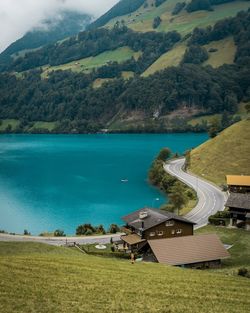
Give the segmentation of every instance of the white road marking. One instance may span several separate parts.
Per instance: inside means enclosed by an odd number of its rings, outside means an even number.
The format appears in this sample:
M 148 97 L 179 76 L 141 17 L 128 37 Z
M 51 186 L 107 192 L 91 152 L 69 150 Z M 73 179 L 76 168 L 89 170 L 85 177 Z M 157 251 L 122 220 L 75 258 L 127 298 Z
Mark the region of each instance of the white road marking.
M 196 228 L 208 223 L 208 217 L 218 211 L 224 209 L 225 197 L 223 193 L 218 188 L 196 176 L 190 174 L 183 171 L 182 168 L 186 159 L 178 159 L 164 165 L 164 169 L 169 173 L 188 185 L 196 191 L 198 198 L 198 202 L 195 208 L 185 216 L 196 223 L 197 223 Z

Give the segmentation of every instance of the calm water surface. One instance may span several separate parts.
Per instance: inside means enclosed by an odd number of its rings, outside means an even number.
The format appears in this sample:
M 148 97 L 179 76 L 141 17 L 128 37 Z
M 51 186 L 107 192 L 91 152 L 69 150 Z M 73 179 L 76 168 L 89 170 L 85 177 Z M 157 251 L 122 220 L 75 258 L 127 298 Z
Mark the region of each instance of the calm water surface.
M 161 134 L 157 135 L 144 134 L 140 135 L 0 135 L 0 228 L 10 232 L 22 233 L 24 229 L 28 229 L 33 235 L 45 231 L 52 231 L 58 228 L 62 229 L 68 234 L 74 234 L 76 226 L 82 223 L 88 222 L 95 225 L 102 224 L 107 226 L 112 223 L 121 223 L 120 217 L 144 206 L 153 206 L 158 207 L 166 201 L 165 196 L 147 183 L 147 172 L 152 161 L 161 148 L 165 146 L 170 147 L 172 151 L 181 153 L 190 148 L 198 145 L 207 139 L 207 134 Z M 123 179 L 128 179 L 127 183 L 120 182 Z

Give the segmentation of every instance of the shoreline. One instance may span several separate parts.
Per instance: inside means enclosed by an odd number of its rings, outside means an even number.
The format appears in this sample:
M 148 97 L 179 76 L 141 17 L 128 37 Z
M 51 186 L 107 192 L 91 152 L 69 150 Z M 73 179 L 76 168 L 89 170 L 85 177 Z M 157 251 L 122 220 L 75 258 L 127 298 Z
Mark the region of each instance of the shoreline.
M 36 236 L 30 235 L 13 235 L 5 233 L 0 233 L 0 241 L 5 242 L 37 242 L 58 246 L 64 246 L 76 243 L 77 244 L 89 244 L 100 243 L 105 244 L 110 243 L 110 239 L 118 239 L 123 233 L 110 234 L 104 235 L 83 236 L 79 236 L 51 237 Z

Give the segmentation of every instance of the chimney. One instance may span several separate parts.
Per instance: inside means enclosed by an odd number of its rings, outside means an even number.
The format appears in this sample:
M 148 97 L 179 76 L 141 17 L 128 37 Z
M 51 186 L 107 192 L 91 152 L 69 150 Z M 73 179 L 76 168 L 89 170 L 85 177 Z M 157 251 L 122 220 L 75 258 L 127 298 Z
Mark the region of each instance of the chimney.
M 141 236 L 143 240 L 144 225 L 144 221 L 141 221 Z

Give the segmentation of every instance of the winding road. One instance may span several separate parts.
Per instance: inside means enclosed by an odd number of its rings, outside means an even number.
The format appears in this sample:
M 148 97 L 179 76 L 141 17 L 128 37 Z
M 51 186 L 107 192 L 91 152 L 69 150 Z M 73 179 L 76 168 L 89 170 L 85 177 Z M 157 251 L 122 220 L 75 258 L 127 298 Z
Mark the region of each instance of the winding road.
M 176 177 L 181 181 L 192 188 L 197 192 L 198 198 L 198 202 L 196 206 L 189 213 L 185 215 L 186 218 L 196 223 L 195 229 L 202 227 L 208 223 L 208 217 L 212 214 L 214 214 L 218 211 L 224 210 L 226 199 L 226 194 L 221 191 L 220 189 L 197 176 L 195 176 L 183 171 L 183 167 L 185 162 L 185 157 L 180 159 L 174 160 L 167 163 L 164 166 L 165 171 L 172 175 Z

